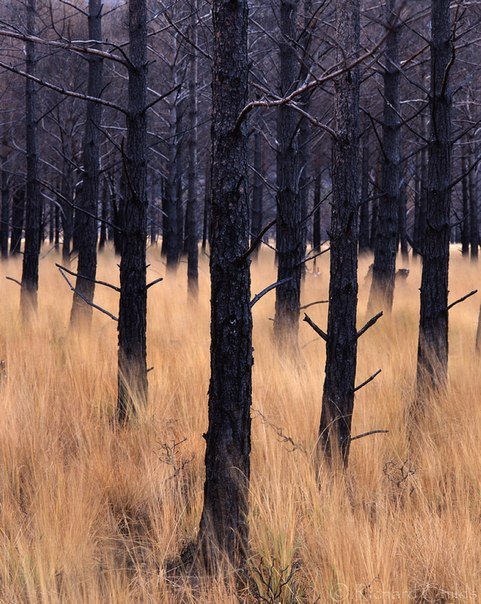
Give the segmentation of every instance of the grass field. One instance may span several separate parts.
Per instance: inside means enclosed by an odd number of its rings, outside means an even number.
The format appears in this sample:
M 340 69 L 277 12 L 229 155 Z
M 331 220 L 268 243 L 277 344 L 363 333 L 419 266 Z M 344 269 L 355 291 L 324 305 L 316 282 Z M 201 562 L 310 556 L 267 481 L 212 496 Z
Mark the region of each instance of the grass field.
M 90 334 L 68 334 L 71 294 L 55 268 L 53 252 L 42 260 L 38 317 L 28 329 L 19 323 L 19 287 L 3 277 L 20 275 L 19 263 L 1 263 L 0 358 L 5 364 L 0 377 L 0 601 L 10 603 L 238 602 L 236 596 L 220 581 L 166 579 L 165 566 L 195 536 L 202 506 L 203 462 L 209 368 L 209 301 L 207 260 L 201 260 L 199 303 L 187 299 L 185 265 L 150 291 L 149 306 L 150 405 L 135 424 L 119 435 L 109 427 L 116 391 L 116 323 L 97 312 Z M 393 316 L 383 318 L 360 342 L 358 368 L 359 383 L 381 367 L 383 373 L 358 394 L 355 410 L 353 434 L 384 428 L 390 432 L 353 441 L 349 471 L 345 476 L 322 473 L 319 486 L 312 466 L 319 419 L 324 365 L 324 344 L 305 322 L 300 325 L 301 359 L 278 353 L 271 340 L 274 293 L 270 293 L 254 307 L 253 461 L 251 491 L 251 534 L 253 575 L 266 602 L 476 602 L 481 596 L 481 362 L 473 351 L 480 299 L 477 295 L 451 311 L 450 385 L 447 394 L 430 403 L 422 435 L 409 452 L 404 414 L 412 396 L 416 359 L 420 266 L 412 261 L 410 278 L 397 286 Z M 465 263 L 453 248 L 451 270 L 451 296 L 453 300 L 480 285 L 480 267 Z M 319 275 L 307 274 L 302 303 L 327 298 L 328 258 L 322 256 Z M 276 279 L 272 256 L 266 251 L 253 268 L 253 294 Z M 370 259 L 361 260 L 359 322 L 364 322 L 369 284 L 365 279 Z M 100 259 L 98 278 L 115 281 L 118 271 L 115 257 L 107 252 Z M 116 293 L 99 287 L 96 301 L 117 314 Z M 151 278 L 165 274 L 157 250 L 150 250 Z M 320 326 L 325 326 L 327 306 L 318 304 L 307 311 Z M 245 601 L 260 601 L 259 596 L 245 594 Z

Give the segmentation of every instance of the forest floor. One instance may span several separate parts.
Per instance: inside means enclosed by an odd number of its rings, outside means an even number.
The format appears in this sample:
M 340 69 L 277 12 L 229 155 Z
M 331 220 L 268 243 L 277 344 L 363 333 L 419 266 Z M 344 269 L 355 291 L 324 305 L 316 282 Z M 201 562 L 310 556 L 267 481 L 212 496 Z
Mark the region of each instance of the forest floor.
M 39 315 L 28 328 L 19 323 L 19 287 L 3 277 L 20 275 L 20 263 L 1 263 L 0 358 L 4 363 L 0 378 L 0 601 L 10 603 L 238 602 L 221 581 L 172 580 L 165 576 L 165 567 L 195 535 L 202 507 L 204 434 L 206 429 L 209 364 L 209 303 L 207 259 L 201 259 L 199 303 L 187 298 L 185 264 L 149 292 L 149 354 L 150 404 L 133 426 L 119 434 L 110 428 L 116 389 L 116 325 L 111 319 L 96 312 L 90 334 L 67 332 L 71 295 L 54 265 L 56 258 L 53 252 L 41 261 Z M 353 434 L 384 428 L 389 431 L 352 442 L 350 469 L 345 476 L 322 473 L 317 484 L 313 460 L 319 418 L 325 355 L 323 343 L 304 321 L 300 327 L 301 352 L 296 360 L 276 351 L 271 336 L 275 293 L 270 293 L 254 306 L 254 373 L 251 514 L 252 576 L 256 584 L 246 602 L 474 602 L 481 598 L 481 363 L 474 347 L 480 297 L 476 296 L 451 310 L 450 386 L 446 394 L 430 402 L 422 433 L 409 450 L 405 414 L 413 393 L 417 343 L 420 266 L 411 260 L 408 280 L 397 283 L 393 316 L 384 318 L 359 341 L 358 383 L 381 368 L 383 372 L 357 395 Z M 452 301 L 480 285 L 481 265 L 472 265 L 453 249 L 451 268 L 451 297 Z M 302 303 L 327 299 L 328 255 L 321 258 L 319 275 L 307 274 Z M 276 280 L 272 255 L 267 251 L 253 267 L 253 294 Z M 370 259 L 361 260 L 359 324 L 364 323 L 370 281 L 365 279 Z M 100 256 L 98 279 L 116 280 L 116 258 L 109 252 Z M 116 292 L 99 287 L 96 302 L 117 314 Z M 157 249 L 150 249 L 150 278 L 166 273 Z M 326 324 L 327 304 L 310 307 L 307 313 L 323 328 Z

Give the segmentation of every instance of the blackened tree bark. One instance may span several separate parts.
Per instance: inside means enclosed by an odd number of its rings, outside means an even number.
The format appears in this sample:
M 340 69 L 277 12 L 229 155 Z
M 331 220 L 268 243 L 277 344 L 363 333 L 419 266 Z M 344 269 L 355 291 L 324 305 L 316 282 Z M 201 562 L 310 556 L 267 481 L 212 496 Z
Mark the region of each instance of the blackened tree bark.
M 76 212 L 76 219 L 78 260 L 75 290 L 71 313 L 71 324 L 81 321 L 90 320 L 92 313 L 92 307 L 83 300 L 93 301 L 97 266 L 97 245 L 98 229 L 97 220 L 90 215 L 97 215 L 99 194 L 100 144 L 100 131 L 102 112 L 102 104 L 94 102 L 87 102 L 84 146 L 83 151 L 83 182 L 80 205 L 87 212 Z M 89 0 L 88 30 L 92 48 L 100 49 L 102 37 L 102 0 Z M 95 55 L 88 55 L 88 95 L 97 98 L 101 97 L 103 86 L 103 59 Z
M 385 67 L 384 72 L 384 100 L 381 197 L 379 201 L 378 218 L 374 251 L 374 261 L 368 310 L 372 311 L 379 302 L 390 313 L 393 303 L 398 239 L 398 223 L 400 199 L 401 153 L 401 122 L 399 50 L 401 27 L 397 10 L 397 0 L 387 0 L 386 7 L 388 31 L 384 56 Z
M 129 0 L 129 68 L 127 130 L 127 139 L 124 160 L 126 176 L 126 191 L 120 210 L 120 221 L 122 230 L 120 272 L 120 295 L 118 329 L 119 358 L 117 418 L 121 425 L 135 414 L 137 405 L 145 404 L 147 396 L 146 333 L 147 294 L 146 273 L 147 210 L 148 206 L 146 191 L 147 162 L 146 155 L 147 125 L 147 17 L 146 0 Z
M 398 226 L 398 230 L 399 244 L 401 256 L 404 262 L 408 262 L 409 258 L 408 248 L 407 227 L 407 194 L 406 183 L 403 183 L 400 188 L 399 201 Z
M 423 265 L 421 287 L 420 325 L 419 334 L 417 368 L 417 381 L 418 391 L 442 386 L 446 382 L 448 363 L 448 277 L 449 261 L 451 158 L 452 143 L 451 134 L 451 112 L 452 98 L 450 88 L 450 72 L 454 56 L 453 40 L 451 34 L 450 0 L 431 0 L 431 7 L 431 87 L 430 98 L 431 126 L 428 150 L 428 176 L 426 222 L 423 251 Z
M 320 251 L 321 245 L 321 200 L 322 182 L 322 178 L 321 174 L 318 174 L 315 180 L 314 194 L 314 198 L 313 202 L 314 204 L 313 221 L 313 251 Z M 314 262 L 315 264 L 316 260 L 315 258 Z
M 1 257 L 5 259 L 8 258 L 8 246 L 10 223 L 10 194 L 9 179 L 5 164 L 6 162 L 6 157 L 2 157 L 1 182 L 1 213 L 0 236 L 0 249 Z
M 358 68 L 346 71 L 335 80 L 335 119 L 336 137 L 333 144 L 332 179 L 333 193 L 332 201 L 329 302 L 325 376 L 318 447 L 329 458 L 338 451 L 347 465 L 349 452 L 353 409 L 357 354 L 357 337 L 356 324 L 358 289 L 357 270 L 359 197 L 358 176 L 359 96 L 360 77 Z M 348 64 L 359 53 L 360 31 L 360 0 L 336 0 L 337 61 L 342 65 Z
M 62 182 L 61 189 L 62 199 L 59 199 L 59 202 L 62 206 L 62 227 L 63 233 L 62 256 L 63 262 L 68 264 L 70 260 L 71 247 L 72 243 L 74 227 L 74 211 L 72 205 L 74 202 L 74 191 L 72 165 L 66 160 L 64 160 L 62 174 Z
M 259 124 L 254 133 L 254 143 L 253 164 L 254 168 L 252 194 L 251 219 L 251 232 L 254 237 L 260 233 L 263 227 L 263 183 L 262 179 L 263 167 L 262 136 Z M 258 256 L 260 247 L 258 244 L 252 254 L 255 260 Z
M 198 68 L 197 54 L 195 47 L 191 46 L 189 54 L 188 111 L 188 134 L 187 139 L 188 161 L 186 224 L 186 235 L 188 290 L 189 294 L 195 298 L 198 293 L 198 244 L 197 221 L 197 179 L 198 175 L 197 164 L 198 155 L 197 148 L 197 90 Z M 190 15 L 189 38 L 196 45 L 197 43 L 196 30 L 197 7 L 195 3 Z
M 299 126 L 299 137 L 298 141 L 299 153 L 299 194 L 300 216 L 301 260 L 306 256 L 307 244 L 307 225 L 306 218 L 308 209 L 310 188 L 311 184 L 310 171 L 311 142 L 312 132 L 311 125 L 306 118 L 301 118 Z M 311 45 L 314 25 L 312 0 L 304 0 L 303 6 L 304 12 L 304 22 L 301 34 L 299 40 L 301 50 L 299 82 L 305 81 L 309 74 L 312 67 L 311 50 Z M 310 108 L 311 92 L 300 98 L 300 105 L 304 111 L 309 112 Z M 304 276 L 306 271 L 304 262 L 301 266 L 301 276 Z
M 244 127 L 237 123 L 238 117 L 247 100 L 248 74 L 247 33 L 248 27 L 248 0 L 227 1 L 213 0 L 212 6 L 214 47 L 213 51 L 212 120 L 212 230 L 210 263 L 211 275 L 211 376 L 209 392 L 209 427 L 206 436 L 206 476 L 204 490 L 204 503 L 199 536 L 201 550 L 206 566 L 211 569 L 224 558 L 237 568 L 245 563 L 248 545 L 248 493 L 250 473 L 252 370 L 252 320 L 250 306 L 250 261 L 244 255 L 249 245 L 247 178 L 247 143 Z
M 299 119 L 295 110 L 285 104 L 278 109 L 277 124 L 277 202 L 276 243 L 279 281 L 286 279 L 290 280 L 276 288 L 274 332 L 278 342 L 288 335 L 296 343 L 298 334 L 300 297 L 303 252 L 301 226 L 301 212 L 299 190 L 299 159 L 298 139 Z M 280 96 L 284 97 L 295 89 L 298 83 L 299 67 L 295 44 L 297 37 L 297 13 L 299 0 L 280 0 Z
M 211 200 L 211 166 L 210 157 L 207 157 L 205 165 L 205 183 L 204 196 L 203 219 L 202 241 L 201 248 L 203 253 L 206 253 L 207 244 L 210 240 L 210 224 L 211 214 L 210 210 Z
M 14 255 L 21 253 L 21 245 L 25 214 L 25 191 L 23 188 L 19 188 L 14 192 L 12 200 L 12 227 L 10 245 L 10 254 Z
M 416 209 L 415 240 L 414 239 L 416 253 L 422 255 L 425 240 L 427 213 L 427 200 L 428 184 L 427 180 L 428 176 L 427 163 L 427 153 L 426 149 L 423 149 L 420 154 L 419 165 L 419 176 L 417 200 L 418 207 Z
M 48 216 L 49 224 L 49 244 L 53 244 L 54 240 L 54 222 L 55 220 L 54 216 L 55 212 L 54 206 L 55 208 L 55 204 L 51 201 L 49 203 L 49 212 Z
M 55 204 L 55 211 L 54 209 L 55 215 L 54 222 L 55 222 L 54 226 L 55 232 L 54 240 L 55 250 L 58 250 L 60 246 L 60 206 L 57 204 Z
M 477 189 L 476 185 L 475 170 L 471 170 L 468 176 L 468 180 L 470 216 L 469 222 L 470 226 L 470 236 L 471 254 L 470 256 L 472 261 L 478 261 L 480 238 L 479 234 L 478 209 Z M 474 162 L 475 160 L 473 149 L 473 145 L 472 141 L 470 146 L 471 150 L 471 161 Z
M 27 77 L 25 94 L 26 108 L 26 205 L 25 230 L 25 245 L 23 259 L 20 304 L 22 316 L 26 319 L 31 310 L 36 310 L 38 285 L 39 267 L 41 208 L 38 180 L 37 122 L 37 90 L 36 85 L 31 79 Z M 26 57 L 26 73 L 35 77 L 37 64 L 35 45 L 32 41 L 27 41 L 25 45 Z M 36 0 L 28 0 L 26 7 L 27 13 L 27 33 L 33 36 L 36 34 Z
M 370 252 L 370 210 L 369 187 L 369 138 L 367 130 L 366 130 L 362 139 L 361 181 L 361 192 L 359 224 L 359 251 L 361 254 Z
M 470 231 L 469 196 L 469 189 L 468 176 L 465 176 L 462 180 L 462 220 L 461 233 L 462 255 L 467 257 L 469 254 Z M 468 161 L 464 155 L 461 161 L 461 168 L 462 174 L 466 174 Z
M 99 250 L 104 250 L 107 239 L 107 223 L 103 221 L 108 221 L 109 217 L 108 211 L 109 209 L 109 189 L 107 180 L 104 180 L 104 184 L 103 189 L 101 203 L 101 213 L 102 221 L 100 227 Z

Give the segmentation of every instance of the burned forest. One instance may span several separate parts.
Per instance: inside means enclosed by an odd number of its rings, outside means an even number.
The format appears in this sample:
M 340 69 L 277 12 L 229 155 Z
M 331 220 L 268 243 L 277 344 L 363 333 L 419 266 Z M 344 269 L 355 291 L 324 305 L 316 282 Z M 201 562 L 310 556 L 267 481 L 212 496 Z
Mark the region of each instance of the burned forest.
M 481 143 L 481 0 L 2 0 L 0 7 L 0 418 L 0 602 L 172 602 L 304 604 L 319 602 L 476 602 L 481 596 L 481 405 L 481 276 L 480 249 Z

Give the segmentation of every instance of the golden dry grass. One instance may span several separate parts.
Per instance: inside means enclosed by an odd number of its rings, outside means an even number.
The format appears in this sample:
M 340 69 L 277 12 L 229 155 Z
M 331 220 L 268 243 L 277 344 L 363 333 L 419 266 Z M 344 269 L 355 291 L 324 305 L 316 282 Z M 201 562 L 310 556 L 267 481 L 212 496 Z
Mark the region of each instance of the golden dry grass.
M 195 536 L 202 504 L 203 462 L 209 355 L 208 264 L 202 260 L 200 302 L 196 305 L 187 299 L 185 265 L 150 292 L 149 309 L 150 405 L 140 419 L 121 435 L 114 434 L 109 425 L 116 389 L 116 326 L 109 318 L 96 314 L 91 334 L 70 335 L 67 328 L 71 297 L 54 266 L 54 253 L 42 260 L 39 317 L 28 330 L 19 324 L 17 286 L 3 278 L 7 274 L 18 277 L 20 266 L 13 261 L 0 266 L 3 294 L 0 312 L 0 358 L 7 364 L 0 385 L 1 543 L 0 566 L 0 601 L 9 603 L 202 602 L 237 602 L 235 595 L 220 581 L 166 581 L 163 565 Z M 412 394 L 417 338 L 419 267 L 414 264 L 408 280 L 396 289 L 394 316 L 382 319 L 360 342 L 358 370 L 359 382 L 381 367 L 384 372 L 357 396 L 353 433 L 380 428 L 390 432 L 353 442 L 350 469 L 345 477 L 322 475 L 320 487 L 316 484 L 312 459 L 319 419 L 325 348 L 306 323 L 300 324 L 301 358 L 298 364 L 275 350 L 271 338 L 274 293 L 269 294 L 254 308 L 254 342 L 255 346 L 251 515 L 252 566 L 275 583 L 293 569 L 293 576 L 280 595 L 278 602 L 426 602 L 477 601 L 481 594 L 481 362 L 473 351 L 479 299 L 471 299 L 451 312 L 450 388 L 446 395 L 433 401 L 416 451 L 408 452 L 404 414 Z M 453 299 L 478 286 L 481 270 L 465 262 L 453 251 L 451 287 Z M 319 276 L 307 275 L 303 302 L 327 298 L 327 257 L 322 257 Z M 253 293 L 276 279 L 271 256 L 267 251 L 253 270 Z M 365 319 L 368 259 L 361 262 L 359 324 Z M 114 279 L 117 271 L 115 258 L 108 252 L 100 258 L 99 278 Z M 113 291 L 98 291 L 97 301 L 115 312 L 117 302 Z M 150 250 L 151 277 L 165 273 L 157 251 Z M 309 308 L 312 319 L 324 326 L 326 305 Z M 260 594 L 271 598 L 258 576 Z

